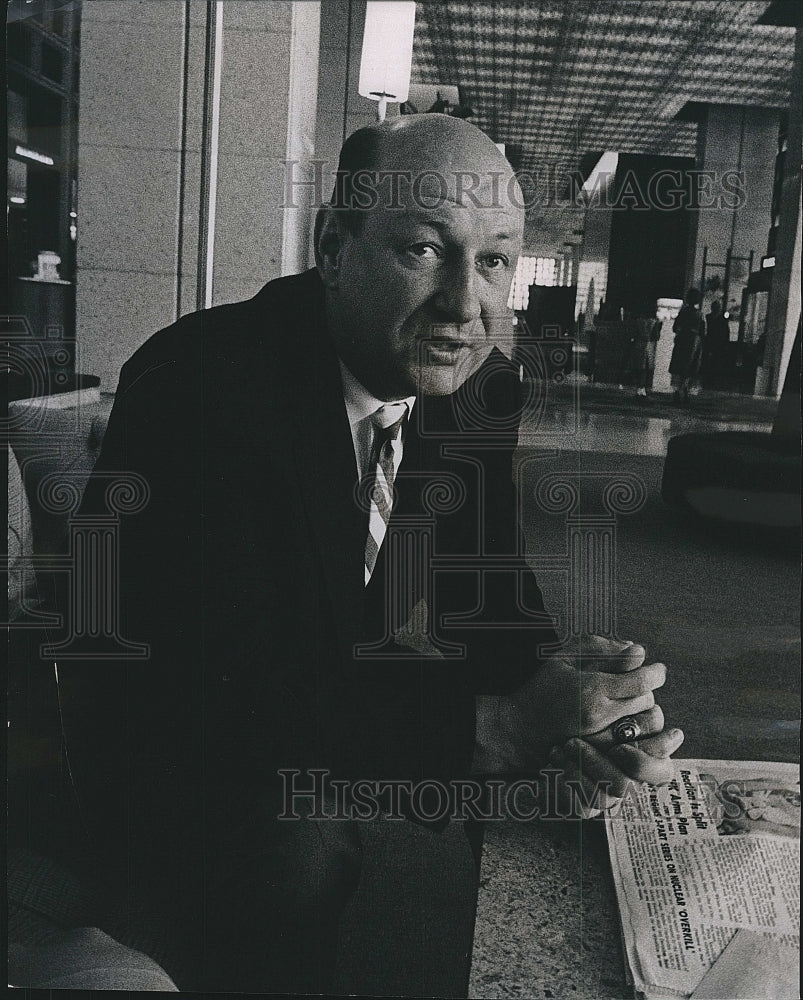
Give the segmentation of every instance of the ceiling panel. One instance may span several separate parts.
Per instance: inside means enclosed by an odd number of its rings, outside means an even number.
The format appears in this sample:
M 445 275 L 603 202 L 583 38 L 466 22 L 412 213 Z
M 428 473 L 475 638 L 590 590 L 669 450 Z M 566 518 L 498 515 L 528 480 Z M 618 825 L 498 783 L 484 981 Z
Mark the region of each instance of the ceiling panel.
M 794 47 L 794 27 L 756 24 L 771 4 L 768 0 L 536 0 L 530 2 L 468 3 L 452 0 L 434 0 L 418 3 L 412 77 L 418 83 L 456 85 L 475 112 L 473 120 L 496 140 L 522 149 L 518 167 L 535 170 L 546 161 L 575 165 L 587 151 L 613 149 L 623 152 L 694 156 L 697 125 L 673 118 L 688 101 L 775 107 L 788 107 Z

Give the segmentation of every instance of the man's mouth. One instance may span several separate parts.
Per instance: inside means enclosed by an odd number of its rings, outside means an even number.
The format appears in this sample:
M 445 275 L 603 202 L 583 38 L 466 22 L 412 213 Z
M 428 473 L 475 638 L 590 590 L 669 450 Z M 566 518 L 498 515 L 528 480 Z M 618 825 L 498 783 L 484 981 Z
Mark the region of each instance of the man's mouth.
M 438 365 L 451 365 L 456 363 L 460 358 L 463 352 L 470 347 L 469 343 L 463 340 L 450 338 L 433 338 L 424 343 L 424 359 L 430 363 Z

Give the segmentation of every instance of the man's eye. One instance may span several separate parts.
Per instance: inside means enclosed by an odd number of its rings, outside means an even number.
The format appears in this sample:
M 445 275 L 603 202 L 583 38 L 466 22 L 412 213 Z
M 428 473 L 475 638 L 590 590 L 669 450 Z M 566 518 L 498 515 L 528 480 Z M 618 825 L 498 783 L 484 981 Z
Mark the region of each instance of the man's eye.
M 484 266 L 491 270 L 500 270 L 506 268 L 509 264 L 509 259 L 505 256 L 501 254 L 488 254 L 483 260 Z
M 418 259 L 425 260 L 437 260 L 441 255 L 439 248 L 429 243 L 416 243 L 409 248 L 409 252 Z

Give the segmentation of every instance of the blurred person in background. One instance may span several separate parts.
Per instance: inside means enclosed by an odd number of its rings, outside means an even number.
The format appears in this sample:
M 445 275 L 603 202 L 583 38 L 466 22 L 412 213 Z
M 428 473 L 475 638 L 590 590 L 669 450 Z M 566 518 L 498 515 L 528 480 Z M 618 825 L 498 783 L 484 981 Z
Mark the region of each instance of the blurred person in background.
M 669 370 L 674 391 L 674 401 L 683 405 L 688 405 L 690 391 L 694 385 L 699 372 L 702 354 L 705 325 L 700 309 L 701 293 L 697 288 L 690 288 L 686 295 L 683 306 L 677 316 L 673 325 L 675 336 Z
M 701 366 L 701 378 L 704 388 L 716 388 L 720 386 L 726 373 L 728 358 L 728 347 L 730 340 L 729 321 L 723 313 L 721 300 L 714 300 L 711 305 L 711 309 L 706 319 L 706 334 L 703 346 Z
M 631 346 L 631 369 L 637 396 L 646 397 L 653 386 L 657 346 L 661 333 L 662 322 L 657 319 L 655 304 L 651 307 L 640 312 L 635 316 Z

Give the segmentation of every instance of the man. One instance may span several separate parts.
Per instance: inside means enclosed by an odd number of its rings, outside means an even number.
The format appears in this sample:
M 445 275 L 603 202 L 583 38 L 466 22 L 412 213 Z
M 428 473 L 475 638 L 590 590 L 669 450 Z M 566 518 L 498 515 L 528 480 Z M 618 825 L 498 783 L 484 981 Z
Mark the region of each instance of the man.
M 706 320 L 706 333 L 702 351 L 702 356 L 700 372 L 705 388 L 715 388 L 724 381 L 727 375 L 727 368 L 730 337 L 730 330 L 728 320 L 722 313 L 722 300 L 716 299 L 711 304 L 711 308 Z
M 511 331 L 506 303 L 522 240 L 523 214 L 511 168 L 486 136 L 464 121 L 432 114 L 362 129 L 343 146 L 335 197 L 316 220 L 316 270 L 268 284 L 253 300 L 184 318 L 146 343 L 124 367 L 103 448 L 82 512 L 101 512 L 108 475 L 136 472 L 148 483 L 149 504 L 123 521 L 120 549 L 122 637 L 151 644 L 149 660 L 62 668 L 66 736 L 89 824 L 99 831 L 111 871 L 118 862 L 129 921 L 115 932 L 160 960 L 181 987 L 315 993 L 332 982 L 339 916 L 360 876 L 365 831 L 384 822 L 328 821 L 312 799 L 294 795 L 303 820 L 277 820 L 287 805 L 281 770 L 302 793 L 323 770 L 343 781 L 453 780 L 476 772 L 535 771 L 549 759 L 592 794 L 596 782 L 608 783 L 600 807 L 622 794 L 627 779 L 665 781 L 680 731 L 666 731 L 652 691 L 664 682 L 663 664 L 645 665 L 643 648 L 594 640 L 587 649 L 547 656 L 556 639 L 523 554 L 511 465 L 520 408 L 518 372 L 499 349 Z M 637 716 L 645 736 L 639 747 L 615 744 L 611 726 L 627 715 Z M 418 821 L 410 802 L 397 807 Z M 138 933 L 152 931 L 147 949 Z

